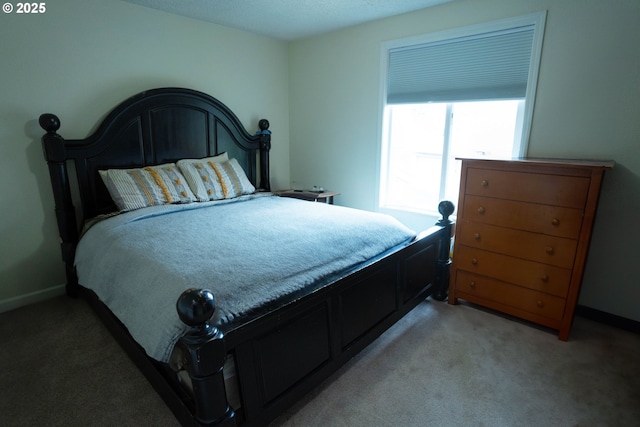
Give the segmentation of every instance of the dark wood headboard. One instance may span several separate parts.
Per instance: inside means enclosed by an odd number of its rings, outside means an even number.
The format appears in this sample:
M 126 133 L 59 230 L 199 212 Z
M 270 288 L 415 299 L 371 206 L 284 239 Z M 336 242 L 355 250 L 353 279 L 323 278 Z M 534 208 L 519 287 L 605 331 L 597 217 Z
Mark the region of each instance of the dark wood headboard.
M 98 170 L 112 168 L 134 168 L 173 162 L 185 158 L 202 158 L 225 152 L 232 158 L 236 158 L 253 184 L 259 189 L 269 191 L 269 160 L 270 138 L 269 123 L 266 119 L 259 120 L 259 131 L 253 135 L 246 130 L 232 111 L 218 100 L 204 93 L 184 88 L 161 88 L 146 91 L 130 97 L 115 107 L 105 118 L 94 133 L 82 140 L 66 140 L 56 132 L 60 127 L 60 119 L 54 114 L 42 114 L 39 120 L 40 126 L 47 132 L 42 138 L 44 154 L 48 164 L 54 196 L 57 221 L 62 242 L 63 256 L 68 268 L 72 268 L 73 259 L 78 238 L 79 225 L 82 221 L 98 215 L 115 211 L 116 207 L 98 174 Z M 80 201 L 80 223 L 76 219 L 76 210 L 72 201 L 68 168 L 70 161 L 74 167 Z

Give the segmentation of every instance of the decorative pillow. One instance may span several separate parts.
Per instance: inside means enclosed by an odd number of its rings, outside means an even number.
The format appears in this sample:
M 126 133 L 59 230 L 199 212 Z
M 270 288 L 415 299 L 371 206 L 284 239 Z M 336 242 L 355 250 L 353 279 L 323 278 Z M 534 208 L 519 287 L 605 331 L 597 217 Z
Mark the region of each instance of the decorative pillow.
M 184 175 L 198 201 L 204 201 L 234 198 L 246 194 L 250 194 L 255 192 L 255 188 L 248 179 L 244 171 L 236 159 L 225 160 L 221 160 L 219 155 L 214 158 L 207 158 L 196 160 L 181 160 L 176 163 Z
M 217 163 L 224 162 L 229 160 L 228 153 L 224 151 L 223 153 L 210 157 L 194 159 L 183 159 L 178 161 L 177 164 L 180 169 L 183 169 L 187 165 L 196 163 L 209 162 L 213 162 Z
M 117 207 L 122 211 L 138 209 L 149 206 L 173 203 L 193 203 L 196 199 L 189 187 L 187 182 L 174 162 L 156 166 L 133 169 L 118 169 L 100 170 L 99 173 Z
M 197 159 L 185 159 L 179 160 L 176 164 L 185 177 L 190 188 L 199 202 L 213 200 L 213 194 L 209 195 L 206 190 L 213 190 L 209 187 L 216 184 L 210 184 L 210 186 L 206 186 L 201 175 L 197 171 L 197 164 L 219 163 L 229 161 L 228 154 L 225 152 L 215 156 Z M 221 188 L 218 184 L 219 194 L 221 197 Z

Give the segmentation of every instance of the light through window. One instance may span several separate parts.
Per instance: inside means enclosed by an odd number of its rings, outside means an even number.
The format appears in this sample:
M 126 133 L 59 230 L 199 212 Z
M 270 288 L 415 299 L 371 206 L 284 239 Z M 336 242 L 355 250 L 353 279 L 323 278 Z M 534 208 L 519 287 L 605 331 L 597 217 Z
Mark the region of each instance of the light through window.
M 380 204 L 384 208 L 429 213 L 433 213 L 441 199 L 457 201 L 460 175 L 460 162 L 455 157 L 494 158 L 509 158 L 519 153 L 522 130 L 522 115 L 525 100 L 501 100 L 448 103 L 431 103 L 387 105 L 385 112 L 385 132 L 383 144 L 382 173 Z

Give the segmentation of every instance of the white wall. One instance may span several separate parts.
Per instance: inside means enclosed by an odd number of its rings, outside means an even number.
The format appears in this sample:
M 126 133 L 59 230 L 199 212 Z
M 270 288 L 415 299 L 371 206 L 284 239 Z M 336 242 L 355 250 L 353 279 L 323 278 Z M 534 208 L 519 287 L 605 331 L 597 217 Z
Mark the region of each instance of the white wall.
M 156 87 L 176 86 L 193 88 L 213 95 L 231 108 L 250 132 L 257 130 L 257 121 L 262 117 L 270 119 L 273 136 L 271 163 L 273 188 L 282 188 L 289 184 L 288 47 L 285 43 L 247 33 L 172 15 L 120 1 L 78 0 L 46 2 L 47 10 L 43 15 L 0 14 L 0 198 L 0 311 L 59 292 L 65 280 L 58 243 L 57 229 L 47 167 L 42 154 L 40 138 L 43 133 L 36 122 L 41 113 L 52 112 L 60 117 L 62 125 L 59 133 L 69 138 L 84 138 L 106 113 L 119 102 L 140 91 Z
M 529 149 L 530 156 L 549 157 L 614 159 L 617 163 L 613 171 L 606 176 L 579 304 L 640 321 L 640 282 L 631 271 L 639 252 L 635 247 L 640 238 L 640 224 L 637 220 L 640 204 L 640 27 L 640 2 L 636 0 L 589 1 L 583 0 L 459 0 L 428 9 L 292 43 L 290 51 L 291 99 L 291 180 L 300 186 L 319 185 L 341 192 L 336 203 L 375 211 L 379 144 L 381 43 L 386 41 L 547 10 L 547 21 Z

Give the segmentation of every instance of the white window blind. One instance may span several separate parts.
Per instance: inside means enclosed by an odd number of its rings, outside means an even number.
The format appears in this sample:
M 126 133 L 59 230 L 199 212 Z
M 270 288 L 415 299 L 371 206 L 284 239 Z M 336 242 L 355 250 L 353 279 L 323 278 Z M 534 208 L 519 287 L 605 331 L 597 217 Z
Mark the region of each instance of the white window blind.
M 387 104 L 488 100 L 525 98 L 531 60 L 535 25 L 528 25 L 520 27 L 398 48 L 389 49 Z

